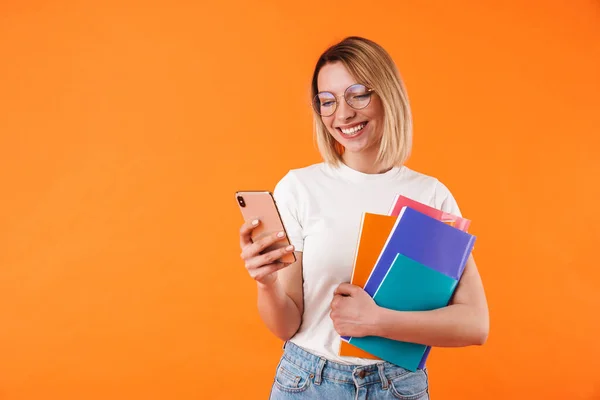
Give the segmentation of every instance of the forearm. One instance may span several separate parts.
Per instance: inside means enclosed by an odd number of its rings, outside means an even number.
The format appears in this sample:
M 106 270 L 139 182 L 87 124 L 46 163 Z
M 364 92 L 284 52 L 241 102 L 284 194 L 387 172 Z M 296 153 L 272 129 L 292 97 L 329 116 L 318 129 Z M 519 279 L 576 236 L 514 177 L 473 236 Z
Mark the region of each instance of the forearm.
M 300 326 L 301 322 L 301 314 L 299 308 L 294 302 L 286 293 L 280 281 L 276 281 L 272 284 L 268 286 L 258 283 L 258 308 L 261 318 L 269 330 L 282 340 L 288 340 L 296 333 Z
M 379 308 L 372 330 L 372 335 L 384 337 L 395 340 L 422 344 L 430 346 L 445 347 L 457 347 L 473 345 L 481 345 L 486 341 L 489 328 L 487 310 L 464 304 L 454 304 L 436 310 L 416 312 L 404 312 L 391 310 L 383 308 Z

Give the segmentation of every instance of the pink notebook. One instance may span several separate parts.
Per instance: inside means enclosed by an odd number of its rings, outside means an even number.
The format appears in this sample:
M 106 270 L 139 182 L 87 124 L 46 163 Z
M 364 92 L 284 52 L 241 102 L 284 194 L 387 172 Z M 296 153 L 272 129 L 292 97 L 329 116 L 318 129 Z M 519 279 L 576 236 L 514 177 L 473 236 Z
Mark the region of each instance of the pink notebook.
M 469 219 L 463 218 L 440 210 L 414 200 L 401 195 L 397 195 L 392 204 L 389 215 L 394 216 L 398 216 L 401 210 L 405 205 L 426 215 L 446 223 L 462 231 L 467 232 L 471 222 Z

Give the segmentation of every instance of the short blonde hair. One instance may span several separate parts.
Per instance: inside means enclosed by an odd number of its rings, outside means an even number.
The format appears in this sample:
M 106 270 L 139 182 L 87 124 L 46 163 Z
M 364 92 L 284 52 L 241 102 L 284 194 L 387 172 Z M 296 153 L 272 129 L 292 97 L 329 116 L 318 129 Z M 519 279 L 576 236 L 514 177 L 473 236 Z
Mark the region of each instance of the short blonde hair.
M 386 168 L 403 165 L 409 157 L 412 147 L 412 115 L 406 89 L 395 63 L 385 49 L 373 41 L 361 37 L 351 36 L 330 47 L 321 55 L 316 64 L 312 80 L 311 99 L 318 94 L 318 75 L 322 67 L 331 62 L 341 62 L 355 79 L 374 90 L 381 100 L 384 111 L 384 125 L 382 138 L 376 162 L 380 163 Z M 343 149 L 339 143 L 331 136 L 318 113 L 313 109 L 313 116 L 317 146 L 325 162 L 336 165 L 341 161 Z

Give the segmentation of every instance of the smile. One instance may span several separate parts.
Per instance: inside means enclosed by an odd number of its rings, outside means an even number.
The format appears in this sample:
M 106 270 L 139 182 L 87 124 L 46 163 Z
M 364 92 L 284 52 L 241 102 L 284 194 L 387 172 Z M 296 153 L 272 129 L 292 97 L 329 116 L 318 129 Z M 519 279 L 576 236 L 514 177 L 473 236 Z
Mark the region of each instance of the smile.
M 350 128 L 337 128 L 346 136 L 354 136 L 361 132 L 367 124 L 367 122 L 364 122 Z

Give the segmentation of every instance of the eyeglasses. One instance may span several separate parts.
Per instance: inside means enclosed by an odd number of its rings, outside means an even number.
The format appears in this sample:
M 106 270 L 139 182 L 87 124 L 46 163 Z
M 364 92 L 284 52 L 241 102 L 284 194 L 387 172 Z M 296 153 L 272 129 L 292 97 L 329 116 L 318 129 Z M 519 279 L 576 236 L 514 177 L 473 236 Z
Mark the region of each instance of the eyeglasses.
M 374 89 L 367 88 L 365 85 L 359 84 L 355 84 L 348 87 L 344 92 L 343 96 L 347 104 L 354 109 L 363 109 L 369 105 Z M 323 91 L 325 92 L 320 92 L 313 98 L 312 105 L 313 109 L 321 116 L 327 117 L 334 114 L 338 105 L 338 97 L 331 92 Z

